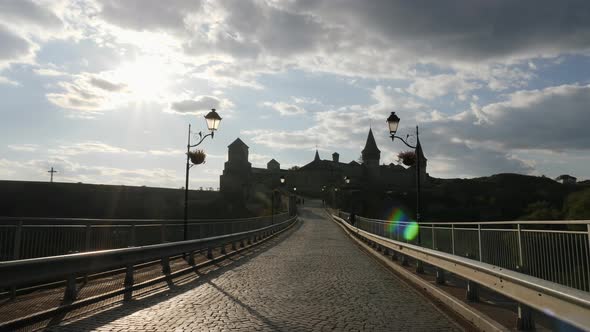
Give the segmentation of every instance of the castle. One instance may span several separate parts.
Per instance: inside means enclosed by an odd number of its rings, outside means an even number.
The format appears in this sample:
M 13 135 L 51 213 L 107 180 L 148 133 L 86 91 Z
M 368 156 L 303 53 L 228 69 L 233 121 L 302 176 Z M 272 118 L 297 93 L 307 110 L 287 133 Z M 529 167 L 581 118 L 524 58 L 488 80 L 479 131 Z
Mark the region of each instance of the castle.
M 388 165 L 380 165 L 381 152 L 378 148 L 371 129 L 370 128 L 365 146 L 362 152 L 362 164 L 355 161 L 345 163 L 340 161 L 338 152 L 332 153 L 332 160 L 321 159 L 317 149 L 313 160 L 300 168 L 287 170 L 280 168 L 280 164 L 274 159 L 269 161 L 266 168 L 254 168 L 248 160 L 249 148 L 239 137 L 228 146 L 228 160 L 225 164 L 223 173 L 220 177 L 220 190 L 225 193 L 239 195 L 243 198 L 248 199 L 259 193 L 267 194 L 273 189 L 281 187 L 280 177 L 285 177 L 286 183 L 282 188 L 292 192 L 296 187 L 296 193 L 314 197 L 323 197 L 329 191 L 336 191 L 340 190 L 349 192 L 378 191 L 399 191 L 414 190 L 416 183 L 416 174 L 415 165 L 408 168 L 392 163 Z M 424 156 L 420 142 L 418 141 L 418 155 L 421 160 L 421 182 L 427 185 L 427 160 Z M 345 177 L 350 179 L 349 184 L 344 181 Z

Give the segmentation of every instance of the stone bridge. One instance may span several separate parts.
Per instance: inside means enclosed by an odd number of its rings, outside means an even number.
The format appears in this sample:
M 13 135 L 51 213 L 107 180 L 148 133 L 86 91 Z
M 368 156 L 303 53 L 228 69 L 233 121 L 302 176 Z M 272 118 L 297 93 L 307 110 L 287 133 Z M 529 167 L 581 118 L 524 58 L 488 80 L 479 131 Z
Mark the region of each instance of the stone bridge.
M 99 294 L 122 284 L 128 289 L 135 283 L 166 273 L 161 280 L 139 289 L 124 292 L 77 307 L 75 295 L 67 302 L 68 287 L 53 291 L 41 290 L 17 297 L 20 301 L 1 300 L 0 315 L 22 317 L 23 312 L 52 302 L 70 305 L 69 310 L 55 311 L 27 324 L 4 325 L 30 330 L 45 329 L 52 331 L 380 331 L 424 331 L 511 330 L 516 328 L 525 329 L 578 331 L 588 320 L 590 298 L 587 291 L 570 288 L 508 271 L 493 277 L 495 266 L 403 242 L 388 241 L 395 238 L 392 228 L 375 220 L 360 218 L 354 226 L 329 213 L 319 201 L 307 200 L 305 205 L 300 206 L 298 222 L 278 233 L 267 231 L 246 240 L 252 246 L 244 246 L 244 238 L 226 237 L 214 251 L 204 246 L 206 255 L 191 259 L 204 263 L 188 267 L 189 273 L 177 274 L 180 269 L 187 269 L 187 260 L 169 253 L 161 253 L 162 267 L 156 264 L 144 269 L 131 266 L 131 282 L 125 273 L 82 282 L 72 281 L 73 289 L 80 294 L 91 291 Z M 526 294 L 531 286 L 533 298 L 542 297 L 548 311 L 537 311 L 505 296 L 514 289 L 523 301 L 529 301 Z M 0 263 L 0 270 L 7 278 L 18 274 L 19 262 L 45 264 L 53 257 Z M 174 246 L 176 253 L 187 253 L 183 242 L 121 250 L 144 253 L 154 249 L 168 250 Z M 479 261 L 487 255 L 481 244 L 481 225 L 463 232 L 479 232 Z M 561 307 L 570 317 L 566 319 L 579 327 L 562 322 L 547 313 L 559 316 Z M 452 251 L 461 247 L 454 244 L 468 237 L 465 233 L 456 240 L 454 233 L 462 230 L 452 228 Z M 421 273 L 417 275 L 408 260 L 424 262 Z M 465 297 L 466 282 L 471 289 L 470 306 Z M 478 293 L 474 280 L 486 285 Z M 444 249 L 443 237 L 438 236 L 438 246 Z M 435 241 L 435 226 L 431 225 L 433 245 Z M 277 226 L 273 224 L 259 229 L 265 230 Z M 101 262 L 110 259 L 101 253 Z M 65 263 L 61 255 L 55 262 Z M 243 249 L 236 249 L 241 241 Z M 224 254 L 233 250 L 235 255 Z
M 177 330 L 242 331 L 390 331 L 394 330 L 457 331 L 462 329 L 458 324 L 423 295 L 371 258 L 349 239 L 339 226 L 334 223 L 317 201 L 309 201 L 300 210 L 300 222 L 288 235 L 233 266 L 195 279 L 144 301 L 140 299 L 71 322 L 66 321 L 51 331 L 79 331 L 83 330 L 114 331 L 130 330 L 137 331 L 173 331 Z

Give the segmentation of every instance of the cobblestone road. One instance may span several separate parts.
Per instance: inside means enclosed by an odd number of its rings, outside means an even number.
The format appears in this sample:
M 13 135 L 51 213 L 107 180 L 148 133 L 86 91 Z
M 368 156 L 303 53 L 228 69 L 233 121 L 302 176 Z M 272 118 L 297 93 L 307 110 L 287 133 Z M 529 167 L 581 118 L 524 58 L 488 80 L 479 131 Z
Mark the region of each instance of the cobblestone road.
M 360 250 L 327 216 L 317 202 L 309 202 L 300 213 L 303 223 L 287 237 L 271 248 L 209 278 L 204 277 L 193 288 L 177 293 L 173 290 L 147 302 L 135 301 L 53 329 L 59 331 L 97 330 L 102 331 L 229 331 L 366 331 L 455 331 L 461 329 L 419 294 Z

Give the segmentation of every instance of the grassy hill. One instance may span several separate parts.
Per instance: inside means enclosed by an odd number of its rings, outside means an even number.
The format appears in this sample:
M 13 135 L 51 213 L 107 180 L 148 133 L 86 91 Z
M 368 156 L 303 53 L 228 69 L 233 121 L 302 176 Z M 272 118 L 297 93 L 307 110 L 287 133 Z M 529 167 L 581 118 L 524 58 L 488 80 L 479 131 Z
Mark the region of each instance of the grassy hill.
M 561 212 L 566 197 L 573 192 L 581 190 L 580 186 L 563 185 L 549 178 L 514 174 L 497 174 L 492 176 L 469 179 L 433 179 L 431 188 L 425 188 L 424 203 L 427 209 L 428 219 L 445 220 L 511 220 L 520 219 L 534 211 L 529 211 L 530 206 L 540 202 L 543 206 Z
M 480 221 L 578 219 L 590 219 L 590 185 L 585 182 L 575 185 L 564 185 L 549 178 L 507 173 L 471 179 L 446 179 L 430 178 L 428 184 L 422 186 L 421 202 L 422 220 L 437 221 Z M 385 219 L 391 214 L 392 208 L 398 207 L 412 215 L 415 208 L 415 191 L 409 190 L 393 191 L 389 193 L 363 192 L 354 198 L 348 198 L 344 205 L 349 205 L 356 201 L 358 213 L 374 218 Z

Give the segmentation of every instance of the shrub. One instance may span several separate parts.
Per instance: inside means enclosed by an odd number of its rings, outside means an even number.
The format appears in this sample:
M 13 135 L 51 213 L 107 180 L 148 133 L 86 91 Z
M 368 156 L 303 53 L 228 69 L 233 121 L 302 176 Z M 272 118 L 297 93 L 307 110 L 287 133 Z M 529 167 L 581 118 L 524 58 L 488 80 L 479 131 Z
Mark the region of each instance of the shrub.
M 411 166 L 415 164 L 416 160 L 416 156 L 414 151 L 403 151 L 398 154 L 398 162 L 402 162 L 403 164 L 407 166 Z

